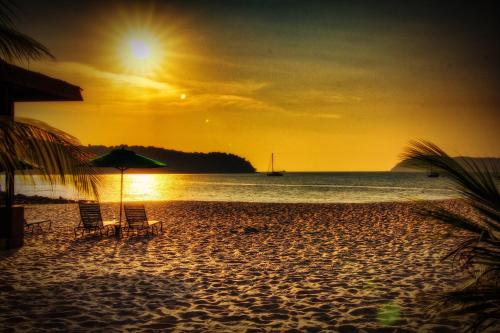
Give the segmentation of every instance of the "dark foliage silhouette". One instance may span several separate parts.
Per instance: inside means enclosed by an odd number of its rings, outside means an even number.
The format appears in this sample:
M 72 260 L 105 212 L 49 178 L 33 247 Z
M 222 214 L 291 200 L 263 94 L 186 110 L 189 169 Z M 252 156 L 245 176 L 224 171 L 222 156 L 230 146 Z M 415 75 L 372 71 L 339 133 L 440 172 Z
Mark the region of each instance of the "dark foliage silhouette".
M 435 205 L 423 207 L 419 213 L 467 231 L 470 235 L 448 254 L 445 259 L 452 258 L 459 268 L 469 276 L 467 283 L 457 289 L 439 296 L 437 301 L 432 307 L 435 315 L 459 316 L 474 314 L 475 320 L 467 329 L 473 331 L 482 331 L 496 327 L 500 322 L 500 197 L 497 178 L 500 173 L 496 164 L 489 164 L 486 159 L 479 162 L 468 160 L 457 160 L 452 158 L 436 145 L 425 141 L 419 141 L 411 144 L 404 154 L 405 160 L 414 160 L 420 162 L 422 166 L 430 165 L 441 174 L 451 181 L 463 201 L 474 213 L 465 215 L 460 214 Z

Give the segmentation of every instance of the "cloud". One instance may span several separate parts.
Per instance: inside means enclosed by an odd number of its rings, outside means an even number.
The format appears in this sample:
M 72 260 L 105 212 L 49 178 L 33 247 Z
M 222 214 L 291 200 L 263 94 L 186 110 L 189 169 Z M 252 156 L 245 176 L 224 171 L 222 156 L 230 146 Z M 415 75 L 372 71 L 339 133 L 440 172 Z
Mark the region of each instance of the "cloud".
M 170 98 L 158 99 L 150 102 L 150 105 L 155 109 L 168 110 L 172 109 L 177 110 L 181 110 L 228 111 L 244 111 L 285 112 L 285 110 L 270 103 L 252 97 L 227 94 L 218 94 L 202 93 L 204 94 L 187 95 L 186 99 L 183 100 L 179 98 L 171 99 Z
M 341 117 L 340 115 L 332 113 L 312 113 L 308 115 L 317 118 L 334 119 L 340 119 Z
M 217 81 L 189 81 L 179 82 L 187 89 L 191 90 L 195 92 L 215 92 L 221 95 L 252 95 L 256 93 L 262 89 L 269 86 L 269 83 L 265 82 L 261 82 L 249 80 L 243 80 L 241 81 L 223 81 L 225 82 Z
M 63 79 L 68 78 L 70 82 L 80 81 L 85 89 L 85 98 L 88 103 L 98 105 L 99 107 L 108 106 L 112 109 L 119 108 L 121 112 L 130 107 L 145 109 L 157 112 L 176 112 L 188 110 L 193 111 L 207 110 L 216 111 L 223 110 L 277 113 L 294 117 L 339 118 L 338 115 L 326 112 L 316 113 L 290 109 L 270 101 L 273 97 L 262 98 L 259 94 L 262 90 L 270 86 L 270 83 L 250 80 L 234 81 L 183 81 L 173 78 L 165 77 L 161 80 L 129 74 L 105 71 L 89 65 L 75 62 L 43 62 L 37 64 L 35 69 Z M 295 94 L 288 99 L 288 103 L 302 103 L 314 100 L 319 103 L 340 103 L 357 101 L 356 97 L 329 93 L 321 91 L 311 90 L 299 94 Z M 180 98 L 181 94 L 186 94 L 185 100 Z
M 136 94 L 142 101 L 145 91 L 149 93 L 147 97 L 152 99 L 157 98 L 163 99 L 168 98 L 173 98 L 172 103 L 183 93 L 193 96 L 201 97 L 205 102 L 208 97 L 212 97 L 214 102 L 218 101 L 224 105 L 233 103 L 240 104 L 247 102 L 251 104 L 256 104 L 253 99 L 244 95 L 250 95 L 267 86 L 267 83 L 249 80 L 235 81 L 200 81 L 178 80 L 174 78 L 166 76 L 161 80 L 135 75 L 105 71 L 89 65 L 75 62 L 42 62 L 37 64 L 36 69 L 48 74 L 64 78 L 71 77 L 70 81 L 79 80 L 84 83 L 85 91 L 94 94 L 92 90 L 97 88 L 100 95 L 103 95 L 110 90 L 115 91 L 117 86 L 123 91 L 119 93 L 119 98 L 130 99 Z M 111 96 L 102 96 L 104 98 Z
M 65 76 L 75 75 L 77 76 L 102 79 L 113 82 L 142 88 L 161 90 L 174 90 L 174 87 L 164 82 L 158 81 L 148 78 L 136 75 L 117 73 L 101 70 L 86 64 L 71 62 L 50 62 L 52 63 L 43 62 L 38 64 L 37 69 L 39 68 L 44 72 L 59 73 Z
M 327 104 L 352 104 L 361 102 L 362 98 L 358 96 L 338 93 L 336 93 L 329 91 L 311 91 L 306 93 L 305 97 L 320 102 Z

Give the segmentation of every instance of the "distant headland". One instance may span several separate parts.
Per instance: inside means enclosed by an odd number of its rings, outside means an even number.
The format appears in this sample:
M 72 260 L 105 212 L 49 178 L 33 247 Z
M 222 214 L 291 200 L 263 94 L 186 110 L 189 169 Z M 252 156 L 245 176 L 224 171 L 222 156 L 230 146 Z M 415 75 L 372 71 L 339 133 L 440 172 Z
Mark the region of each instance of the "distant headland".
M 99 156 L 105 154 L 114 149 L 122 147 L 135 151 L 137 153 L 167 164 L 166 171 L 170 173 L 252 173 L 256 171 L 253 165 L 246 159 L 237 155 L 220 152 L 201 153 L 197 152 L 185 152 L 150 146 L 129 146 L 125 145 L 117 146 L 91 145 L 86 147 L 90 152 Z
M 500 157 L 475 157 L 459 156 L 452 158 L 461 163 L 467 168 L 467 163 L 471 162 L 477 164 L 481 169 L 487 166 L 491 169 L 496 171 L 500 170 Z M 416 172 L 421 171 L 426 172 L 426 166 L 420 167 L 418 166 L 418 162 L 410 160 L 406 160 L 398 163 L 389 171 L 394 172 Z

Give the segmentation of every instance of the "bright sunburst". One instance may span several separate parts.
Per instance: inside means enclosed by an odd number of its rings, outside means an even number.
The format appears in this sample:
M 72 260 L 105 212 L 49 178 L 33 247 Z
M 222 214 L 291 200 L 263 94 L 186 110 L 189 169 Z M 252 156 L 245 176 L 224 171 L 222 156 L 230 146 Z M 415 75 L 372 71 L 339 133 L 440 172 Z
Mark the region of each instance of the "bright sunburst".
M 161 39 L 148 32 L 136 32 L 126 36 L 124 36 L 121 44 L 120 55 L 123 66 L 127 71 L 135 74 L 146 75 L 152 74 L 160 68 L 165 59 L 165 55 L 166 55 L 164 43 Z
M 151 55 L 151 47 L 146 42 L 142 40 L 132 39 L 130 42 L 130 52 L 131 50 L 133 56 L 138 60 L 144 60 L 150 57 Z
M 105 37 L 100 41 L 103 52 L 103 58 L 115 72 L 129 74 L 151 78 L 156 78 L 171 74 L 170 70 L 177 67 L 172 63 L 179 59 L 179 55 L 188 53 L 185 48 L 186 32 L 183 24 L 184 20 L 178 13 L 162 12 L 158 11 L 155 2 L 138 2 L 117 3 L 113 10 L 114 14 L 103 18 L 106 27 L 99 25 L 98 29 Z

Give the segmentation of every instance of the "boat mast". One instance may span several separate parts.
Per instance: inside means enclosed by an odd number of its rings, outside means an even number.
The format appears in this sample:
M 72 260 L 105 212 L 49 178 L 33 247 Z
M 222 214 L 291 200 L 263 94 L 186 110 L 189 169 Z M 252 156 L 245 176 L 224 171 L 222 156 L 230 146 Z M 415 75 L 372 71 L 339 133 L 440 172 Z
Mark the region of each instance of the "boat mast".
M 272 166 L 271 172 L 274 172 L 274 153 L 272 153 L 271 158 L 271 168 Z

